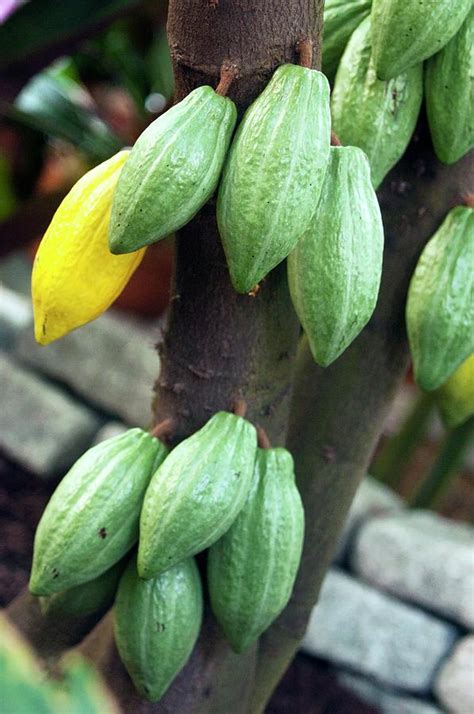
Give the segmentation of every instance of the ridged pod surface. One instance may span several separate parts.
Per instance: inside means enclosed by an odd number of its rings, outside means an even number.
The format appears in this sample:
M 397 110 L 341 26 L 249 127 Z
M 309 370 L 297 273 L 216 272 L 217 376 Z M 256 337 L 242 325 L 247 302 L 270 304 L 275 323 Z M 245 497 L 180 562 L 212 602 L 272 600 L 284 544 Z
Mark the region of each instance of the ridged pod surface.
M 203 605 L 201 581 L 197 567 L 193 559 L 186 559 L 157 577 L 147 580 L 139 578 L 136 567 L 136 561 L 134 557 L 121 579 L 115 604 L 115 638 L 120 656 L 138 692 L 148 700 L 157 701 L 162 697 L 175 677 L 187 662 L 197 639 L 201 625 Z
M 217 540 L 230 526 L 243 506 L 251 484 L 257 441 L 255 428 L 243 418 L 227 412 L 218 412 L 201 429 L 178 445 L 155 473 L 147 490 L 140 518 L 140 535 L 138 557 L 138 570 L 141 577 L 149 578 L 170 567 L 181 560 L 205 549 Z
M 290 453 L 282 448 L 258 449 L 252 486 L 244 507 L 227 533 L 210 549 L 208 559 L 208 580 L 212 609 L 227 638 L 236 652 L 241 652 L 248 648 L 279 614 L 289 600 L 301 558 L 304 530 L 304 512 L 300 496 L 295 484 L 293 460 Z
M 372 38 L 374 65 L 378 76 L 385 80 L 396 77 L 441 50 L 457 32 L 472 6 L 472 0 L 374 0 L 372 10 Z
M 461 365 L 447 381 L 436 391 L 435 398 L 444 422 L 449 428 L 453 428 L 463 423 L 470 417 L 474 415 L 474 352 Z
M 464 206 L 458 206 L 450 211 L 440 227 L 426 245 L 419 259 L 409 287 L 406 311 L 407 327 L 416 383 L 424 390 L 429 391 L 439 388 L 449 378 L 474 349 L 474 210 Z
M 142 430 L 135 427 L 120 435 L 109 439 L 88 450 L 74 465 L 59 484 L 47 505 L 36 531 L 29 589 L 34 595 L 47 595 L 68 589 L 96 578 L 119 561 L 137 540 L 140 510 L 145 492 L 153 472 L 165 457 L 167 452 L 163 444 Z
M 113 202 L 109 238 L 110 249 L 114 253 L 127 253 L 162 239 L 189 222 L 215 191 L 234 128 L 237 114 L 235 106 L 230 99 L 219 95 L 210 86 L 201 86 L 191 92 L 188 96 L 157 119 L 142 133 L 133 147 L 128 161 L 118 183 Z
M 227 159 L 218 196 L 217 213 L 219 229 L 233 285 L 238 292 L 247 293 L 292 251 L 312 217 L 322 186 L 329 153 L 330 140 L 329 86 L 325 76 L 317 71 L 294 65 L 287 64 L 279 67 L 262 93 L 247 110 L 239 126 Z
M 308 339 L 315 361 L 322 366 L 328 366 L 347 348 L 369 320 L 376 305 L 382 270 L 384 234 L 380 210 L 371 181 L 369 164 L 363 151 L 355 147 L 331 147 L 329 166 L 318 206 L 309 227 L 288 259 L 288 273 L 290 292 L 294 306 Z
M 339 62 L 351 35 L 363 20 L 369 15 L 373 0 L 326 0 L 324 7 L 324 14 L 322 60 L 322 71 L 330 81 L 334 80 Z
M 111 305 L 121 292 L 143 258 L 144 250 L 125 256 L 111 255 L 108 245 L 108 232 L 113 193 L 123 166 L 129 155 L 129 151 L 122 151 L 85 174 L 74 186 L 59 206 L 41 242 L 35 258 L 32 276 L 32 297 L 34 312 L 35 340 L 44 345 L 95 319 Z
M 456 162 L 474 146 L 474 6 L 458 32 L 440 52 L 427 61 L 425 78 L 427 114 L 435 152 L 441 161 L 448 164 Z
M 377 78 L 371 56 L 370 17 L 367 17 L 352 35 L 341 60 L 337 74 L 332 97 L 331 106 L 333 129 L 343 144 L 356 146 L 362 149 L 368 157 L 371 169 L 373 187 L 377 188 L 387 173 L 398 161 L 405 151 L 415 128 L 423 96 L 423 74 L 422 65 L 415 66 L 396 78 L 385 83 Z
M 40 597 L 40 607 L 43 615 L 59 615 L 63 614 L 75 617 L 84 617 L 97 612 L 104 612 L 112 605 L 120 578 L 126 565 L 126 557 L 93 580 L 86 582 L 64 591 L 56 593 L 46 597 Z

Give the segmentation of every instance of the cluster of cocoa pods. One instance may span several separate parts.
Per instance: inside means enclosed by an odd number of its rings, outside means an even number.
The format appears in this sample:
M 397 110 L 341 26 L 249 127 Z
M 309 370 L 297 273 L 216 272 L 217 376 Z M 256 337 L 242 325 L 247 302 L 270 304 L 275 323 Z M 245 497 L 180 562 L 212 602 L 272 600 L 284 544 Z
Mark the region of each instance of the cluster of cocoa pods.
M 30 590 L 39 597 L 44 611 L 82 616 L 108 608 L 113 602 L 116 640 L 119 653 L 138 691 L 150 700 L 159 700 L 189 658 L 201 628 L 203 605 L 201 577 L 193 556 L 207 549 L 207 581 L 213 613 L 236 652 L 244 652 L 273 621 L 289 600 L 301 557 L 305 516 L 295 481 L 293 459 L 284 448 L 259 448 L 256 429 L 247 419 L 230 412 L 218 412 L 200 429 L 169 452 L 159 439 L 135 427 L 92 448 L 81 457 L 61 481 L 46 508 L 36 532 Z
M 472 43 L 473 17 L 470 0 L 453 0 L 451 4 L 406 0 L 327 0 L 323 63 L 336 75 L 332 99 L 326 75 L 303 65 L 282 64 L 237 125 L 237 110 L 230 98 L 208 86 L 200 86 L 150 125 L 130 151 L 121 152 L 85 175 L 61 204 L 38 252 L 32 277 L 36 340 L 44 344 L 93 319 L 111 304 L 143 257 L 146 247 L 186 225 L 217 190 L 217 221 L 232 284 L 238 293 L 249 293 L 287 257 L 290 294 L 317 364 L 328 366 L 348 347 L 373 315 L 381 278 L 384 235 L 375 189 L 403 153 L 414 131 L 423 95 L 423 62 L 426 66 L 425 93 L 435 151 L 442 162 L 456 161 L 473 145 L 472 81 L 468 47 Z M 139 692 L 152 701 L 160 698 L 189 657 L 200 631 L 203 610 L 201 574 L 193 556 L 207 550 L 207 581 L 213 613 L 232 646 L 238 653 L 250 646 L 282 610 L 290 597 L 302 551 L 304 514 L 295 482 L 292 457 L 285 449 L 259 448 L 255 426 L 238 414 L 219 412 L 201 429 L 169 452 L 159 439 L 137 428 L 88 450 L 58 485 L 37 529 L 30 586 L 45 610 L 80 614 L 115 604 L 115 631 L 119 652 Z M 441 390 L 445 413 L 453 424 L 458 417 L 446 401 L 454 393 L 459 403 L 459 374 L 472 374 L 474 217 L 472 206 L 454 207 L 424 250 L 413 277 L 407 303 L 407 324 L 416 380 L 424 390 Z M 344 144 L 331 146 L 331 125 Z
M 455 0 L 435 3 L 425 0 L 326 0 L 324 14 L 323 70 L 334 84 L 331 106 L 333 127 L 342 142 L 361 147 L 366 153 L 371 164 L 373 184 L 376 188 L 403 154 L 413 134 L 424 96 L 434 150 L 440 161 L 449 164 L 456 162 L 474 146 L 474 10 L 471 0 Z

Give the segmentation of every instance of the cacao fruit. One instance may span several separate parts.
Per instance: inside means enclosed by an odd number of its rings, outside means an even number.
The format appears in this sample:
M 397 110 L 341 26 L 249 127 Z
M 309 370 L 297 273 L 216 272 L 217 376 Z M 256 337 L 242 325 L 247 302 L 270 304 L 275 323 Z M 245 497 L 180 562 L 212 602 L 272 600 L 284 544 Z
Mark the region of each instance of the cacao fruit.
M 470 417 L 474 415 L 474 352 L 461 365 L 452 375 L 435 393 L 435 398 L 443 420 L 447 427 L 453 428 L 463 423 Z
M 377 76 L 384 80 L 392 79 L 431 56 L 440 51 L 457 32 L 472 6 L 472 0 L 374 0 L 372 10 L 372 33 L 373 59 Z
M 415 66 L 399 76 L 387 82 L 381 81 L 377 78 L 371 55 L 370 16 L 361 23 L 352 35 L 341 60 L 337 74 L 333 92 L 331 106 L 333 129 L 343 144 L 356 146 L 362 149 L 368 157 L 371 168 L 373 186 L 377 188 L 387 173 L 398 161 L 405 151 L 415 128 L 423 96 L 423 78 L 422 65 Z
M 164 238 L 187 223 L 208 200 L 216 189 L 236 121 L 236 107 L 230 99 L 219 95 L 209 86 L 201 86 L 194 90 L 184 99 L 154 121 L 139 137 L 133 148 L 119 180 L 113 201 L 109 239 L 110 248 L 113 253 L 127 253 Z
M 474 210 L 465 206 L 459 206 L 451 210 L 432 238 L 427 243 L 419 259 L 409 287 L 406 311 L 407 327 L 416 383 L 426 391 L 436 390 L 449 378 L 474 349 Z
M 59 484 L 47 505 L 36 531 L 29 591 L 36 595 L 47 595 L 69 589 L 98 577 L 121 559 L 137 540 L 140 508 L 154 468 L 165 458 L 166 448 L 156 439 L 140 429 L 136 428 L 109 439 L 88 450 L 74 465 Z
M 46 597 L 40 597 L 40 607 L 44 616 L 66 615 L 73 617 L 85 617 L 98 612 L 105 612 L 113 603 L 119 580 L 127 563 L 125 558 L 93 580 L 83 583 L 72 588 Z
M 219 412 L 212 417 L 204 427 L 178 445 L 154 474 L 146 493 L 140 518 L 140 534 L 138 556 L 138 570 L 140 577 L 149 578 L 170 567 L 181 560 L 205 549 L 218 539 L 230 526 L 243 506 L 250 487 L 256 451 L 256 432 L 254 427 L 243 418 L 227 412 Z
M 120 582 L 115 605 L 115 638 L 120 656 L 138 692 L 144 697 L 152 701 L 157 701 L 162 697 L 175 677 L 187 662 L 198 636 L 202 619 L 203 601 L 200 577 L 195 561 L 189 557 L 153 579 L 143 580 L 138 577 L 135 558 L 133 557 Z
M 371 8 L 372 0 L 326 0 L 324 7 L 323 42 L 322 49 L 322 71 L 332 83 L 334 80 L 339 62 L 352 33 L 369 14 Z
M 442 50 L 427 61 L 425 78 L 427 112 L 431 134 L 435 151 L 440 161 L 449 164 L 456 162 L 474 146 L 474 6 L 460 29 Z
M 44 345 L 93 320 L 106 310 L 118 296 L 143 258 L 144 250 L 127 256 L 113 256 L 108 249 L 108 229 L 112 197 L 118 178 L 129 152 L 123 151 L 85 174 L 75 185 L 59 206 L 40 244 L 34 263 L 32 277 L 32 293 L 35 335 L 37 342 Z
M 364 153 L 356 147 L 332 147 L 329 164 L 320 200 L 309 227 L 288 259 L 288 277 L 292 301 L 307 336 L 315 361 L 322 366 L 327 366 L 337 358 L 356 337 L 371 317 L 376 304 L 382 271 L 383 244 L 384 240 L 382 220 L 376 195 L 371 183 L 369 163 Z
M 304 512 L 300 496 L 295 484 L 293 461 L 290 453 L 282 448 L 258 449 L 252 485 L 246 503 L 234 523 L 224 536 L 210 548 L 208 560 L 208 581 L 212 608 L 220 625 L 235 651 L 240 652 L 246 650 L 280 613 L 289 600 L 301 558 L 304 529 Z
M 314 70 L 290 64 L 279 67 L 263 92 L 247 110 L 237 131 L 226 162 L 218 196 L 217 213 L 219 229 L 233 285 L 238 292 L 248 292 L 291 252 L 311 219 L 321 190 L 329 154 L 330 135 L 329 86 L 324 75 Z

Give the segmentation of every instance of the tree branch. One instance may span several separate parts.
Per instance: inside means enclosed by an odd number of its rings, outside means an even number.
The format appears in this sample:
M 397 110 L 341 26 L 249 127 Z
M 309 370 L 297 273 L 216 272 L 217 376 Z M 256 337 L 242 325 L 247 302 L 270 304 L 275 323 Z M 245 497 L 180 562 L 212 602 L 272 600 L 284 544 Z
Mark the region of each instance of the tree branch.
M 461 196 L 474 188 L 474 152 L 452 166 L 445 166 L 435 160 L 426 125 L 423 118 L 405 157 L 386 179 L 379 192 L 385 231 L 384 271 L 378 304 L 372 320 L 352 346 L 329 369 L 320 369 L 313 361 L 305 342 L 299 352 L 288 442 L 288 447 L 294 456 L 298 482 L 306 512 L 306 530 L 303 557 L 296 585 L 288 607 L 260 641 L 251 712 L 261 712 L 282 675 L 291 661 L 305 630 L 311 610 L 317 600 L 321 584 L 332 557 L 353 496 L 361 478 L 366 472 L 394 393 L 407 368 L 409 355 L 405 331 L 404 311 L 408 284 L 422 248 L 437 228 L 450 208 L 462 202 Z
M 104 614 L 104 610 L 84 617 L 74 617 L 56 613 L 44 616 L 40 608 L 39 598 L 32 596 L 26 589 L 13 600 L 7 608 L 6 613 L 11 621 L 35 649 L 38 655 L 46 659 L 57 657 L 64 651 L 78 644 L 91 630 L 99 621 Z

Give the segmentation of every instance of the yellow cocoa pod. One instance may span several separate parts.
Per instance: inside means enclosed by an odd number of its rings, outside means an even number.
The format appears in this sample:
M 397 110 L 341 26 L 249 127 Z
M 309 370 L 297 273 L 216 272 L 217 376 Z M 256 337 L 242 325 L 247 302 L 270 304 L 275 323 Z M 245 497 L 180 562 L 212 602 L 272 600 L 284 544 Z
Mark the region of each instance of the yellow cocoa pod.
M 109 307 L 119 295 L 142 260 L 145 249 L 125 255 L 113 255 L 108 248 L 108 232 L 113 194 L 122 168 L 130 152 L 121 151 L 84 175 L 74 186 L 59 206 L 40 244 L 34 263 L 32 278 L 32 290 L 35 336 L 37 342 L 44 345 L 95 319 Z
M 472 353 L 443 385 L 435 393 L 435 398 L 446 426 L 453 428 L 465 422 L 470 416 L 474 415 L 474 353 Z

